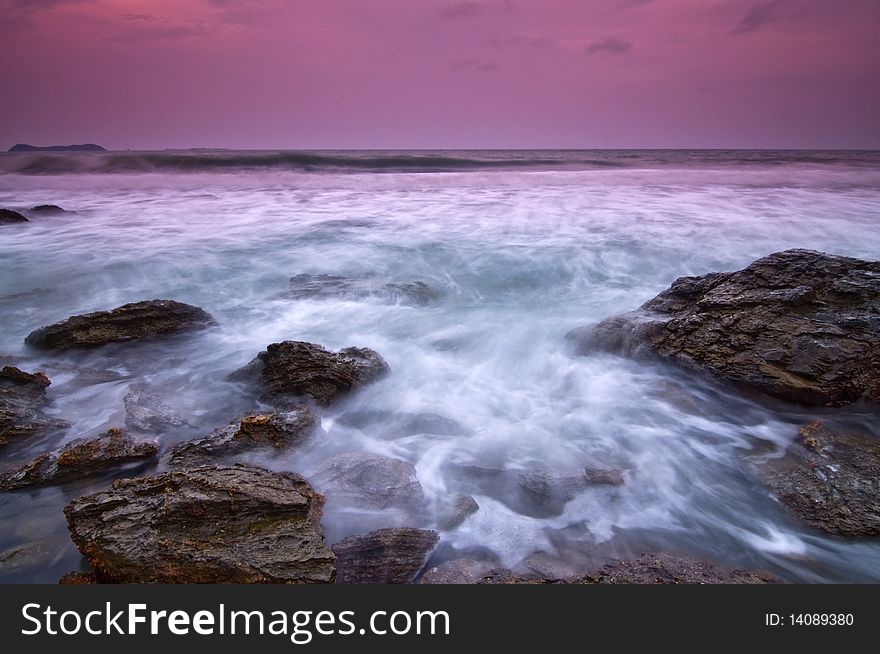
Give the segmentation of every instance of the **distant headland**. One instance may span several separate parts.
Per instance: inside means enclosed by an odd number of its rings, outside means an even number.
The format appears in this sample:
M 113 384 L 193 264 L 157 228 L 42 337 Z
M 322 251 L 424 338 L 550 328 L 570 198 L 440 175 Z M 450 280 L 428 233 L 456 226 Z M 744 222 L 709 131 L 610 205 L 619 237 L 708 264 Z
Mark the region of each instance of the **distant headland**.
M 10 148 L 8 152 L 22 152 L 45 151 L 107 151 L 102 146 L 90 143 L 89 144 L 69 145 L 37 146 L 26 144 L 17 144 Z

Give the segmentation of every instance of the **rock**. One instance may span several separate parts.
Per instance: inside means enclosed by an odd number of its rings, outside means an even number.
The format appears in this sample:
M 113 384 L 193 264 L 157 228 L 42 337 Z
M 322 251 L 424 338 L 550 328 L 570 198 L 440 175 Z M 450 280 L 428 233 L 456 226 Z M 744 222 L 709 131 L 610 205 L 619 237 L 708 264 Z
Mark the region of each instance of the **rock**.
M 14 546 L 0 553 L 0 574 L 5 575 L 17 574 L 33 570 L 43 569 L 54 564 L 69 541 L 62 541 L 56 536 L 49 536 Z
M 144 432 L 160 432 L 168 428 L 172 428 L 186 426 L 187 424 L 176 410 L 157 395 L 148 391 L 144 384 L 131 384 L 123 400 L 126 413 L 125 423 L 131 429 Z
M 492 570 L 481 578 L 478 583 L 485 584 L 542 584 L 551 583 L 574 584 L 755 584 L 778 583 L 778 579 L 769 573 L 752 571 L 735 570 L 727 573 L 712 564 L 685 557 L 680 557 L 662 553 L 641 554 L 636 560 L 615 560 L 598 569 L 583 576 L 565 580 L 549 579 L 533 575 L 522 575 L 503 569 Z
M 437 519 L 437 524 L 438 528 L 444 531 L 450 531 L 455 529 L 463 523 L 467 518 L 475 513 L 479 510 L 479 505 L 473 497 L 468 495 L 455 495 L 446 505 L 442 506 L 438 512 Z
M 475 584 L 494 567 L 490 562 L 467 559 L 455 559 L 430 568 L 419 578 L 419 584 Z
M 592 485 L 604 485 L 619 486 L 624 484 L 624 480 L 623 473 L 618 470 L 594 468 L 586 467 L 584 472 L 587 482 Z
M 60 151 L 107 151 L 101 146 L 96 144 L 88 143 L 87 144 L 65 145 L 39 146 L 35 146 L 27 144 L 16 144 L 9 149 L 9 152 L 13 152 Z
M 74 440 L 57 450 L 40 455 L 28 463 L 14 470 L 0 474 L 0 490 L 9 491 L 27 487 L 61 483 L 69 480 L 82 478 L 116 468 L 132 462 L 145 463 L 156 457 L 158 446 L 154 441 L 134 441 L 119 429 L 111 428 L 97 437 Z
M 10 224 L 28 222 L 28 219 L 23 215 L 13 210 L 0 208 L 0 224 Z
M 292 410 L 248 415 L 222 428 L 215 430 L 207 437 L 183 443 L 172 449 L 169 461 L 170 465 L 191 465 L 195 463 L 206 463 L 211 457 L 229 457 L 246 452 L 257 450 L 282 451 L 301 444 L 314 435 L 322 431 L 320 427 L 320 419 L 304 404 Z
M 396 439 L 418 434 L 459 436 L 470 435 L 469 431 L 459 423 L 449 418 L 431 413 L 396 413 L 391 411 L 373 410 L 357 410 L 344 413 L 336 418 L 336 422 L 343 425 L 362 429 L 366 427 L 372 428 L 381 436 L 391 439 Z
M 389 367 L 379 354 L 370 349 L 350 347 L 335 353 L 325 349 L 320 345 L 299 341 L 285 341 L 271 344 L 248 365 L 232 374 L 230 378 L 236 381 L 256 380 L 261 389 L 261 398 L 267 402 L 288 401 L 293 398 L 311 397 L 320 405 L 328 405 L 348 393 L 381 377 L 389 372 Z
M 127 342 L 145 338 L 207 328 L 216 324 L 213 318 L 201 308 L 169 300 L 149 300 L 123 305 L 112 310 L 74 316 L 62 322 L 34 330 L 26 339 L 26 344 L 43 349 L 62 350 L 70 348 L 91 348 L 115 342 Z
M 73 540 L 93 568 L 98 581 L 125 583 L 330 583 L 335 579 L 334 555 L 325 546 L 320 523 L 323 500 L 301 476 L 291 473 L 278 473 L 250 466 L 207 466 L 172 471 L 151 477 L 117 480 L 109 490 L 77 499 L 64 509 Z
M 59 206 L 51 204 L 36 205 L 30 209 L 30 213 L 40 215 L 47 215 L 70 214 L 77 213 L 66 210 Z
M 436 545 L 439 537 L 437 532 L 411 528 L 380 529 L 363 536 L 349 537 L 335 544 L 332 548 L 336 556 L 337 574 L 337 583 L 354 584 L 401 584 L 410 583 L 424 566 L 429 555 Z
M 92 572 L 71 571 L 65 574 L 59 579 L 58 584 L 63 585 L 90 585 L 99 583 L 96 575 Z
M 284 296 L 291 299 L 315 299 L 338 298 L 354 300 L 375 300 L 388 303 L 421 306 L 428 304 L 438 296 L 424 281 L 383 283 L 368 279 L 355 279 L 341 276 L 325 274 L 300 274 L 290 278 L 290 288 Z
M 31 374 L 12 366 L 4 366 L 0 371 L 0 446 L 7 445 L 11 440 L 68 427 L 69 423 L 44 415 L 41 410 L 45 402 L 46 389 L 51 383 L 48 377 L 40 372 Z
M 422 487 L 418 480 L 414 466 L 406 461 L 374 454 L 360 453 L 344 453 L 332 457 L 323 462 L 312 477 L 313 483 L 327 495 L 328 501 L 338 504 L 369 509 L 401 508 L 414 510 L 420 508 L 425 500 Z
M 576 329 L 568 335 L 580 355 L 599 350 L 630 355 L 647 354 L 711 374 L 720 379 L 753 388 L 773 396 L 810 405 L 842 405 L 863 398 L 880 403 L 880 262 L 871 262 L 805 250 L 790 250 L 765 256 L 738 272 L 679 278 L 671 287 L 633 312 L 606 320 L 594 327 Z
M 808 524 L 827 533 L 850 538 L 880 536 L 880 436 L 836 431 L 818 420 L 800 428 L 798 437 L 782 460 L 773 460 L 763 472 L 765 482 L 769 490 L 784 505 Z

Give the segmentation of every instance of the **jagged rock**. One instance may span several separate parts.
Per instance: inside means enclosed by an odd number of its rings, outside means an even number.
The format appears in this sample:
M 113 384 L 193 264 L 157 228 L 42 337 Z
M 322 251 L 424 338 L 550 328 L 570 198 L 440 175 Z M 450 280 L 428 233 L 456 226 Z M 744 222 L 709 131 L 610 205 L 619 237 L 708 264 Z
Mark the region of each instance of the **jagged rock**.
M 261 389 L 260 398 L 268 402 L 282 402 L 297 398 L 310 397 L 321 405 L 328 405 L 348 393 L 379 378 L 388 373 L 389 367 L 379 354 L 370 349 L 350 347 L 334 353 L 327 350 L 320 345 L 299 341 L 285 341 L 271 344 L 245 367 L 233 373 L 229 378 L 235 381 L 255 381 Z
M 438 512 L 437 519 L 437 524 L 438 528 L 444 531 L 450 531 L 461 525 L 467 518 L 475 513 L 479 510 L 479 505 L 473 497 L 468 495 L 456 495 L 446 504 L 442 506 Z
M 18 212 L 8 209 L 4 209 L 0 208 L 0 224 L 11 224 L 28 222 L 28 219 L 23 215 Z
M 414 510 L 420 508 L 425 500 L 422 487 L 418 480 L 414 466 L 406 461 L 374 454 L 358 453 L 344 453 L 332 457 L 323 462 L 311 478 L 314 484 L 326 494 L 329 501 L 335 504 L 371 509 L 401 508 Z
M 383 283 L 368 279 L 355 279 L 336 275 L 322 274 L 299 274 L 290 278 L 290 287 L 284 296 L 291 299 L 313 299 L 336 298 L 355 300 L 376 300 L 381 302 L 419 306 L 426 305 L 437 297 L 437 293 L 422 281 Z
M 880 437 L 875 435 L 836 431 L 818 420 L 800 428 L 798 436 L 783 459 L 771 461 L 763 472 L 766 485 L 772 494 L 784 505 L 811 526 L 835 535 L 847 537 L 880 537 Z
M 126 414 L 125 423 L 131 429 L 144 432 L 159 432 L 169 428 L 181 427 L 188 425 L 176 409 L 168 404 L 159 396 L 147 390 L 145 384 L 132 384 L 123 399 Z
M 154 476 L 116 481 L 109 490 L 75 500 L 64 509 L 73 541 L 87 559 L 100 582 L 139 583 L 329 583 L 335 579 L 334 555 L 325 546 L 320 523 L 323 500 L 301 476 L 291 473 L 278 473 L 250 466 L 236 465 L 175 470 Z
M 248 415 L 235 422 L 213 431 L 208 437 L 183 443 L 172 449 L 169 461 L 171 465 L 191 465 L 195 463 L 206 463 L 211 457 L 229 457 L 246 452 L 257 450 L 282 451 L 301 444 L 321 431 L 319 418 L 304 404 L 292 410 Z
M 880 403 L 880 262 L 871 262 L 805 250 L 788 250 L 761 258 L 742 270 L 730 273 L 712 273 L 699 277 L 684 277 L 636 311 L 600 322 L 597 326 L 575 330 L 568 335 L 580 355 L 599 350 L 630 355 L 648 354 L 784 399 L 812 405 L 841 405 L 863 398 Z
M 390 439 L 396 439 L 418 434 L 460 436 L 468 435 L 470 432 L 458 422 L 440 415 L 431 413 L 411 413 L 376 410 L 356 410 L 347 412 L 335 418 L 338 423 L 347 426 L 359 428 L 373 428 L 377 434 Z
M 73 316 L 64 321 L 35 330 L 26 339 L 26 344 L 43 349 L 62 350 L 70 348 L 91 348 L 115 342 L 126 342 L 151 337 L 207 328 L 216 323 L 210 315 L 200 308 L 190 305 L 169 300 L 149 300 L 124 305 L 111 310 Z
M 41 410 L 45 402 L 46 389 L 51 383 L 48 377 L 41 372 L 28 373 L 12 366 L 4 366 L 0 372 L 0 446 L 7 445 L 12 440 L 70 426 L 67 422 L 44 415 Z
M 436 545 L 439 539 L 437 532 L 411 528 L 393 528 L 377 530 L 366 535 L 349 537 L 335 544 L 332 548 L 336 556 L 337 572 L 337 583 L 358 584 L 378 583 L 389 584 L 403 584 L 411 582 L 424 566 L 429 555 Z
M 158 451 L 158 445 L 151 441 L 134 441 L 121 430 L 112 428 L 98 436 L 74 440 L 57 450 L 40 455 L 31 461 L 16 469 L 0 474 L 0 490 L 9 491 L 27 487 L 61 483 L 69 480 L 82 478 L 116 468 L 133 462 L 145 463 L 154 458 Z
M 564 580 L 543 578 L 535 575 L 524 575 L 502 569 L 495 569 L 484 575 L 476 582 L 482 584 L 545 584 L 550 583 L 573 584 L 757 584 L 776 583 L 780 580 L 767 572 L 735 570 L 726 573 L 713 564 L 686 557 L 679 557 L 664 553 L 641 554 L 636 560 L 615 560 L 598 569 L 583 576 Z

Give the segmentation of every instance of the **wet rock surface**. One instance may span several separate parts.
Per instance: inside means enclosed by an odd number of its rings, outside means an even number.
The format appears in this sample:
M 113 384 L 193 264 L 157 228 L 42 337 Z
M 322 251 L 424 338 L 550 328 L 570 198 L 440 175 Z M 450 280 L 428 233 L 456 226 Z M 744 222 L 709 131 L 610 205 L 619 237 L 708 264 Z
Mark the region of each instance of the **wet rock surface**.
M 0 225 L 5 224 L 11 224 L 28 222 L 28 220 L 25 216 L 18 212 L 10 209 L 0 208 Z
M 204 438 L 182 443 L 172 449 L 169 460 L 170 465 L 190 465 L 206 463 L 215 458 L 230 457 L 247 452 L 260 451 L 282 451 L 302 444 L 315 435 L 321 432 L 320 420 L 309 407 L 302 405 L 292 410 L 248 415 L 229 425 L 213 431 L 210 435 Z
M 377 530 L 366 535 L 349 537 L 335 544 L 332 548 L 336 556 L 337 572 L 337 583 L 358 584 L 374 583 L 393 584 L 403 584 L 411 582 L 425 565 L 428 557 L 438 542 L 438 534 L 434 531 L 410 528 L 393 528 Z
M 65 510 L 72 539 L 92 567 L 98 582 L 143 583 L 330 583 L 335 577 L 334 556 L 325 546 L 320 523 L 323 499 L 301 476 L 291 473 L 277 473 L 248 465 L 206 466 L 174 471 L 154 476 L 116 481 L 109 490 L 74 500 Z
M 479 510 L 479 505 L 475 499 L 468 495 L 457 495 L 452 497 L 449 501 L 440 507 L 437 514 L 437 524 L 438 528 L 445 531 L 449 531 L 454 529 L 461 525 L 465 520 Z
M 494 566 L 489 562 L 470 559 L 457 559 L 428 568 L 419 579 L 419 584 L 475 584 L 484 576 L 490 573 Z
M 177 410 L 166 402 L 158 395 L 152 392 L 143 384 L 132 384 L 123 399 L 126 415 L 125 422 L 127 427 L 133 430 L 144 432 L 159 432 L 169 428 L 183 427 L 188 424 L 182 417 Z
M 841 405 L 863 398 L 880 403 L 880 262 L 871 262 L 806 250 L 790 250 L 763 257 L 741 271 L 679 278 L 671 287 L 633 312 L 605 320 L 594 327 L 578 328 L 568 335 L 579 354 L 602 351 L 629 355 L 648 354 L 784 399 L 811 405 Z
M 54 451 L 42 454 L 20 467 L 0 474 L 0 490 L 10 491 L 28 487 L 55 484 L 86 477 L 133 463 L 146 463 L 155 458 L 158 452 L 158 445 L 152 441 L 136 441 L 127 436 L 122 430 L 112 428 L 93 438 L 77 439 Z
M 360 387 L 375 381 L 389 372 L 389 367 L 379 354 L 371 349 L 351 347 L 335 352 L 328 351 L 321 345 L 299 341 L 286 341 L 271 344 L 246 366 L 230 375 L 230 380 L 256 383 L 260 389 L 260 396 L 264 401 L 277 403 L 305 397 L 311 398 L 320 405 L 328 405 Z
M 437 293 L 422 281 L 400 282 L 384 282 L 368 279 L 359 279 L 327 274 L 299 274 L 290 278 L 290 286 L 284 297 L 291 299 L 316 299 L 337 298 L 353 300 L 373 300 L 386 303 L 416 306 L 423 306 L 436 299 Z
M 4 366 L 0 371 L 0 447 L 21 438 L 66 427 L 68 422 L 44 415 L 42 409 L 45 403 L 46 391 L 51 383 L 48 377 L 41 372 L 27 373 L 13 366 Z
M 35 330 L 26 339 L 27 344 L 37 348 L 55 350 L 63 350 L 71 348 L 92 348 L 110 343 L 136 341 L 140 339 L 202 329 L 216 324 L 213 318 L 201 308 L 169 300 L 148 300 L 124 305 L 111 310 L 73 316 L 64 321 Z
M 770 463 L 762 473 L 768 489 L 783 505 L 811 526 L 834 535 L 846 537 L 880 537 L 880 435 L 839 431 L 818 420 L 800 428 L 797 438 L 789 449 L 785 458 Z
M 406 510 L 415 510 L 421 507 L 425 500 L 424 493 L 413 465 L 406 461 L 380 455 L 363 453 L 344 453 L 332 457 L 323 462 L 311 477 L 312 482 L 327 495 L 328 501 L 336 505 L 375 509 L 400 508 Z
M 454 436 L 464 436 L 470 434 L 468 430 L 456 421 L 434 413 L 412 413 L 377 410 L 357 410 L 344 413 L 336 418 L 336 422 L 343 425 L 362 429 L 368 428 L 376 432 L 380 436 L 391 439 L 397 439 L 419 434 Z

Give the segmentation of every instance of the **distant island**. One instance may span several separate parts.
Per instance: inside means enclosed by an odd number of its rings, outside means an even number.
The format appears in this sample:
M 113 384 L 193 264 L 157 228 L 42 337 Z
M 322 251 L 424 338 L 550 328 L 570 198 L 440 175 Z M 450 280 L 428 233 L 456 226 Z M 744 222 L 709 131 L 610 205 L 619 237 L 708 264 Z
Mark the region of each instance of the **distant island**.
M 22 152 L 45 151 L 107 151 L 102 146 L 90 143 L 89 144 L 69 145 L 37 146 L 26 144 L 17 144 L 10 148 L 8 152 Z

